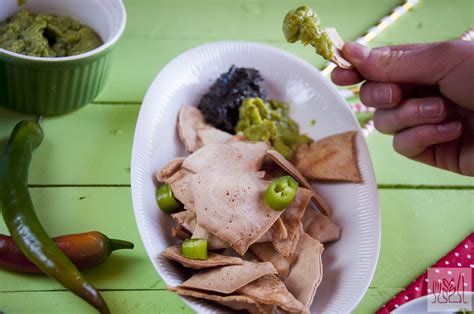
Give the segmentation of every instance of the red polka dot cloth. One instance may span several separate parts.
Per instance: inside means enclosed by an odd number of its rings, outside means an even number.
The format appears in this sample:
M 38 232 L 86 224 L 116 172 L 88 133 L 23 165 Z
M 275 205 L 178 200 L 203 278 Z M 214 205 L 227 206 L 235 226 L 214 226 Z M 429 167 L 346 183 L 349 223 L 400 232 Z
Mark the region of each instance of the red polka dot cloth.
M 457 246 L 451 251 L 432 266 L 431 268 L 471 268 L 471 282 L 474 282 L 474 233 L 472 233 L 467 237 Z M 428 282 L 428 272 L 426 272 L 421 275 L 411 284 L 377 311 L 377 314 L 384 314 L 389 313 L 405 303 L 417 298 L 427 295 L 429 289 Z M 473 290 L 471 285 L 469 291 Z

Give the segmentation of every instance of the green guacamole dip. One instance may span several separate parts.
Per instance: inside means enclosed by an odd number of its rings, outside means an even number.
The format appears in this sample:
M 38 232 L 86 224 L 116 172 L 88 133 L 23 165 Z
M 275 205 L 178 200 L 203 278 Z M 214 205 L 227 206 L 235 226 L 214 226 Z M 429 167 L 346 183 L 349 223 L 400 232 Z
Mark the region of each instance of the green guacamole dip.
M 308 136 L 300 134 L 298 124 L 289 117 L 289 106 L 285 103 L 272 100 L 265 102 L 260 98 L 246 98 L 239 108 L 239 120 L 235 128 L 236 132 L 242 132 L 248 140 L 257 141 L 264 141 L 270 143 L 274 149 L 280 153 L 289 160 L 292 159 L 299 145 L 305 143 L 311 143 L 312 141 Z
M 301 6 L 296 9 L 290 10 L 284 18 L 283 26 L 283 30 L 285 37 L 288 42 L 293 43 L 299 40 L 305 45 L 310 45 L 314 47 L 316 51 L 316 53 L 328 60 L 333 56 L 333 47 L 332 43 L 324 29 L 320 25 L 320 21 L 316 13 L 310 8 L 306 6 Z
M 0 48 L 21 54 L 40 57 L 62 57 L 80 54 L 94 49 L 101 45 L 102 41 L 94 31 L 89 27 L 81 25 L 80 22 L 68 16 L 60 16 L 38 13 L 30 13 L 23 8 L 19 12 L 5 21 L 0 23 Z

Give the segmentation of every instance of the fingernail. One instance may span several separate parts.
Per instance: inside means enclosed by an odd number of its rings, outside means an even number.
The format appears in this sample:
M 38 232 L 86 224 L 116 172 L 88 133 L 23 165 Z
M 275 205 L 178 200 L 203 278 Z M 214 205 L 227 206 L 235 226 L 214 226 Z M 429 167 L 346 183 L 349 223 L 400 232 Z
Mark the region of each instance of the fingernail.
M 377 102 L 381 104 L 391 104 L 393 95 L 392 93 L 392 89 L 390 85 L 391 84 L 381 84 L 375 89 L 375 93 L 374 97 Z
M 461 122 L 455 121 L 457 122 L 452 122 L 445 124 L 438 125 L 437 128 L 438 132 L 444 134 L 454 134 L 459 132 L 462 126 Z
M 350 42 L 346 44 L 345 43 L 344 48 L 348 55 L 345 54 L 346 58 L 347 57 L 353 61 L 361 62 L 365 61 L 368 57 L 370 53 L 370 49 L 367 47 L 355 42 Z
M 427 118 L 436 118 L 441 116 L 443 109 L 443 107 L 439 101 L 434 101 L 432 102 L 424 103 L 421 105 L 420 112 L 421 116 Z

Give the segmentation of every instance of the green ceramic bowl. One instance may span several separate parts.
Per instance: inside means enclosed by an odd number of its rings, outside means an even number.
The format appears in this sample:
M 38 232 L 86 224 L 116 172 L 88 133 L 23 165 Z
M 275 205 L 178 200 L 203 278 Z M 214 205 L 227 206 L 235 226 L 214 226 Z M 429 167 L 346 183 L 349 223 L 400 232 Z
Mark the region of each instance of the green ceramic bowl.
M 0 105 L 7 107 L 20 112 L 39 115 L 54 115 L 67 113 L 84 106 L 94 100 L 103 88 L 109 73 L 110 67 L 111 52 L 124 30 L 126 21 L 126 13 L 122 0 L 26 0 L 25 8 L 29 11 L 72 16 L 95 30 L 104 42 L 100 47 L 85 53 L 69 57 L 50 58 L 34 57 L 23 55 L 0 49 Z M 19 7 L 16 0 L 0 0 L 0 20 L 4 20 L 18 11 Z

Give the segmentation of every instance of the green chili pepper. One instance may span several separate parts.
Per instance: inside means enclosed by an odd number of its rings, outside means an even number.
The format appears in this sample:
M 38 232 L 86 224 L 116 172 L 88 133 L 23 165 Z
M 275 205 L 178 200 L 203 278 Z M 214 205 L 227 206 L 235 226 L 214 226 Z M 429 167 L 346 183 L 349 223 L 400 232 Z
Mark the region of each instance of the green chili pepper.
M 156 193 L 156 198 L 158 205 L 162 211 L 166 212 L 167 213 L 171 213 L 181 208 L 181 204 L 177 201 L 173 195 L 172 191 L 169 184 L 164 184 L 157 188 Z
M 274 180 L 268 187 L 264 194 L 264 199 L 266 204 L 271 208 L 279 211 L 283 210 L 289 206 L 293 201 L 295 199 L 298 187 L 298 183 L 290 176 L 283 176 Z
M 182 244 L 181 250 L 182 256 L 188 258 L 188 259 L 199 260 L 207 260 L 208 258 L 207 245 L 207 240 L 203 239 L 186 239 Z
M 25 256 L 45 273 L 93 306 L 102 313 L 111 313 L 99 292 L 89 283 L 85 279 L 73 263 L 63 253 L 48 235 L 40 223 L 36 215 L 33 203 L 28 190 L 28 173 L 33 151 L 40 145 L 43 139 L 43 132 L 39 124 L 34 121 L 22 121 L 14 128 L 3 154 L 0 158 L 0 207 L 3 213 L 3 217 L 13 239 Z

